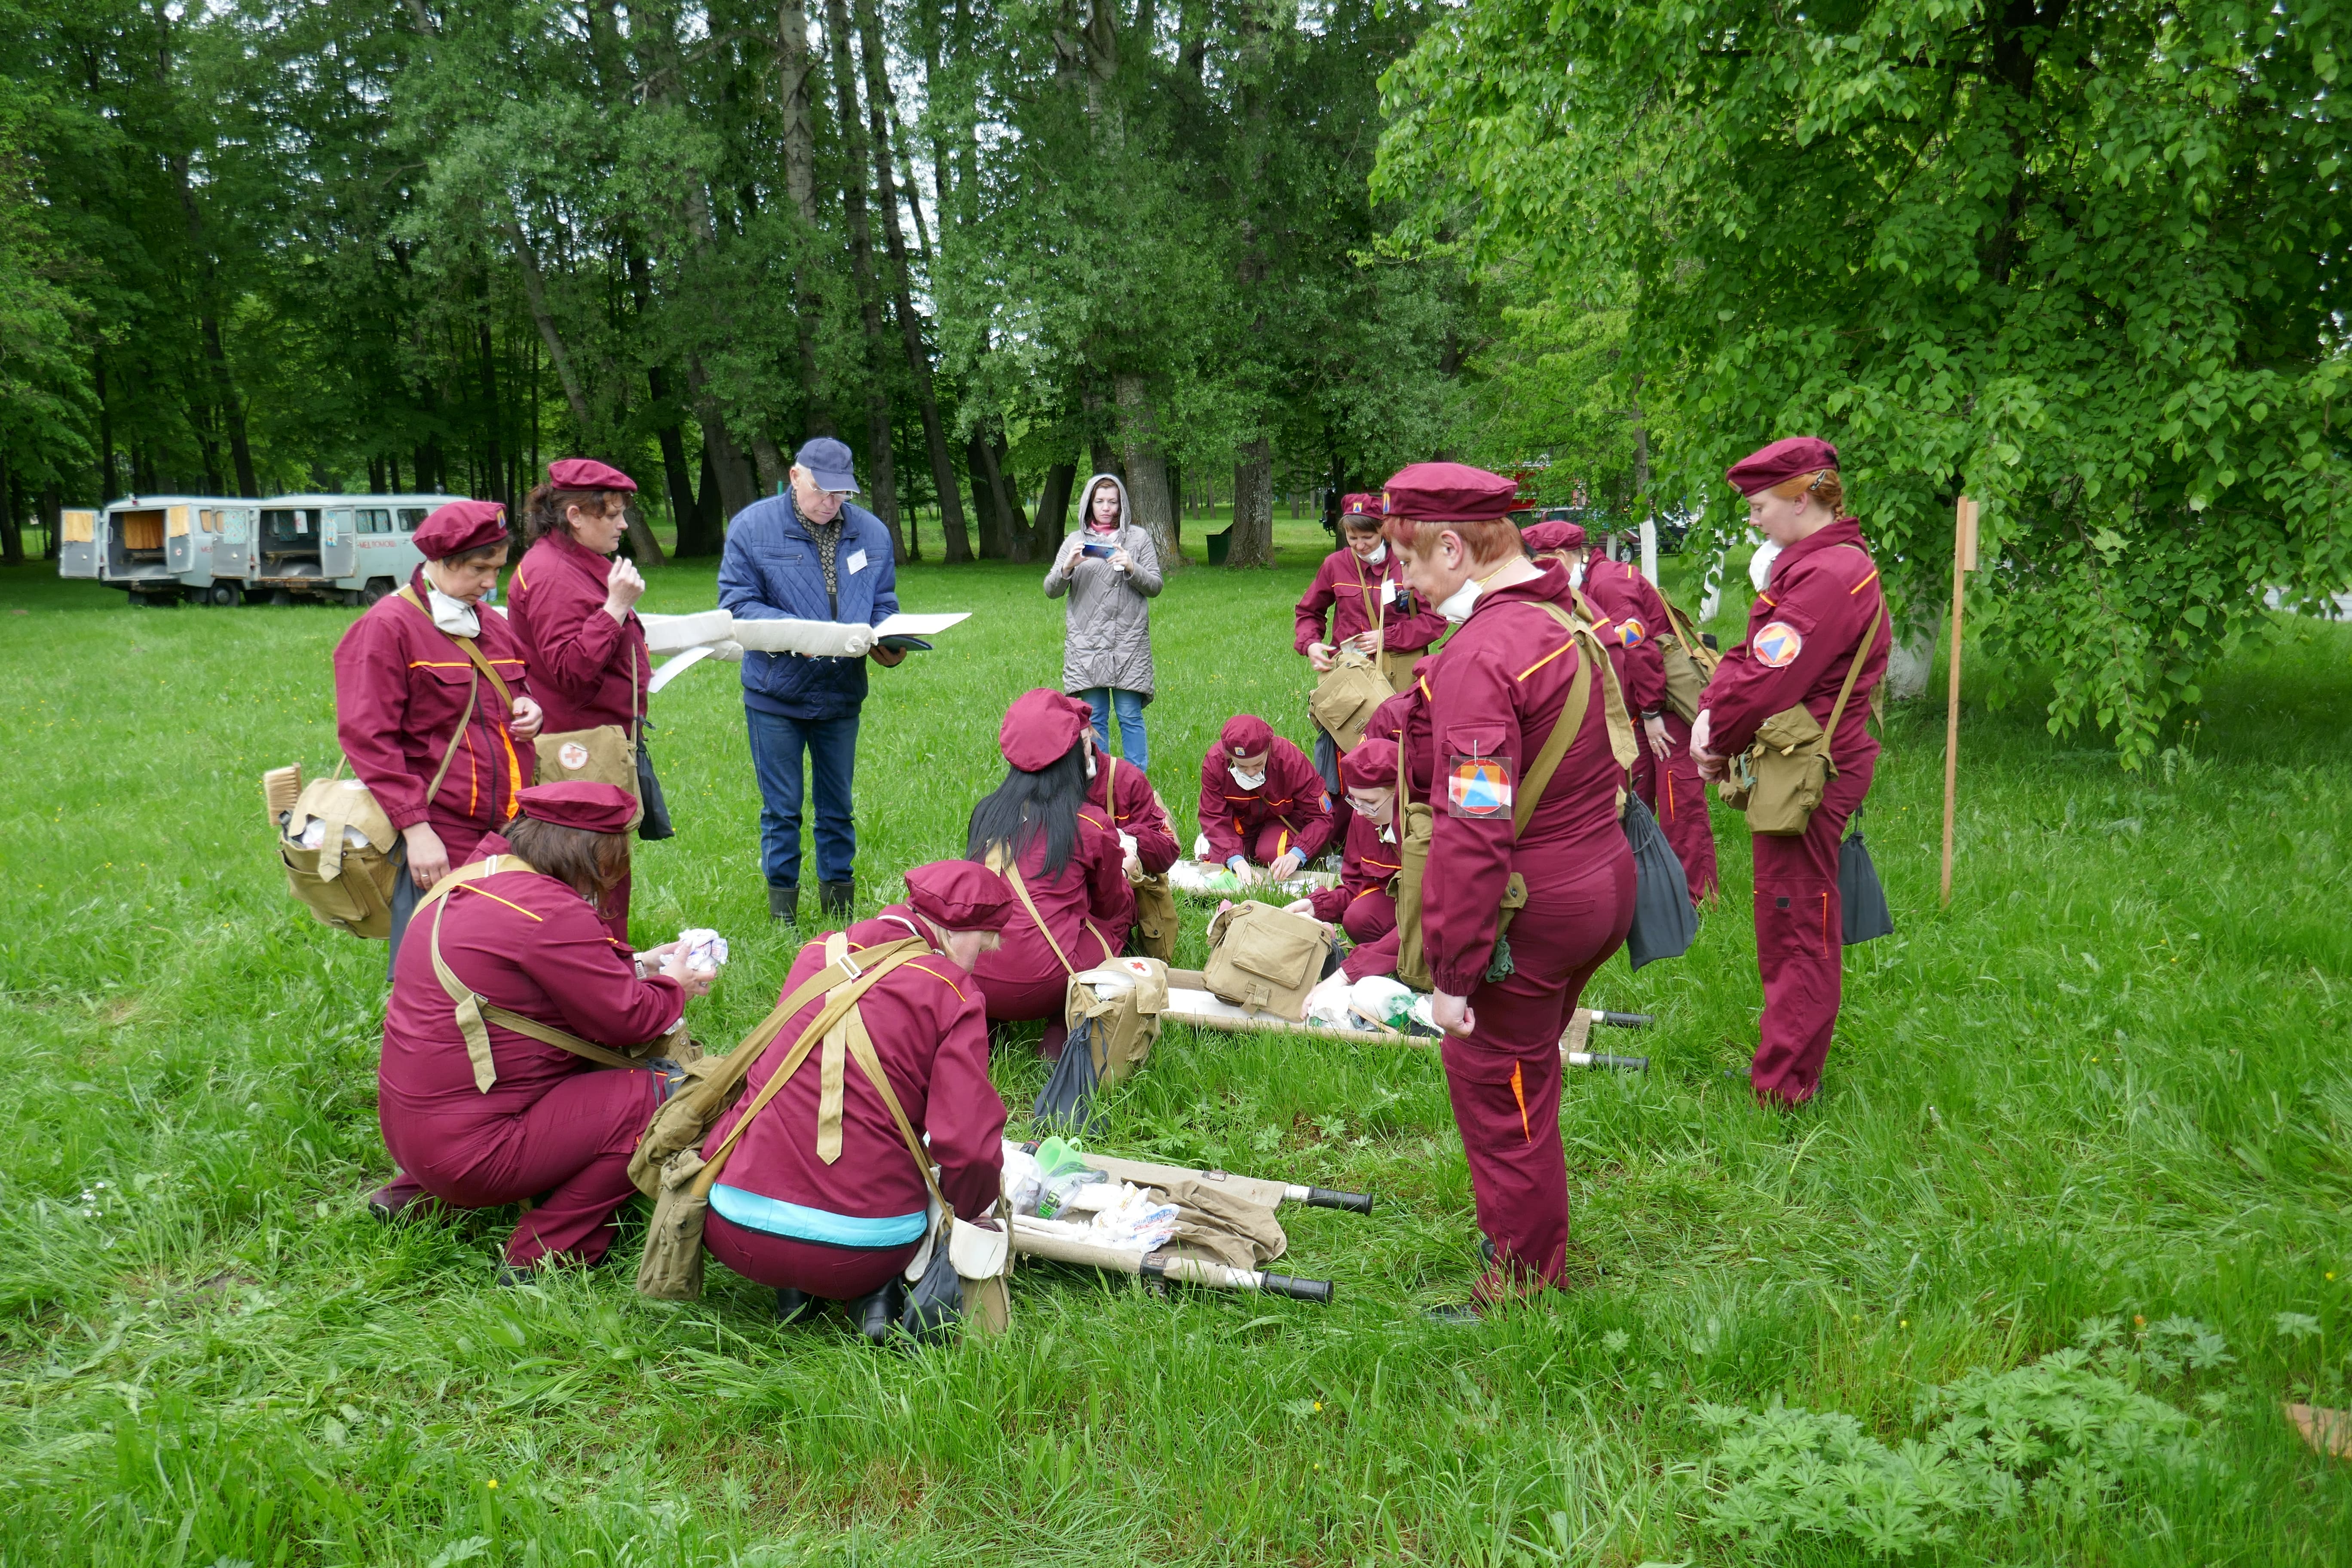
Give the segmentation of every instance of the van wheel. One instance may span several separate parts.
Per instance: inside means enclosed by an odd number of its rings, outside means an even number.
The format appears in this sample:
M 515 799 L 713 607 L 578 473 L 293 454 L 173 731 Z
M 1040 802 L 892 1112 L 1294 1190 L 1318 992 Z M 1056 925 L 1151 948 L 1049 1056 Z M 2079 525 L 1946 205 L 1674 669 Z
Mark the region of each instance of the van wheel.
M 370 607 L 393 592 L 393 580 L 388 577 L 371 578 L 359 593 L 359 602 Z
M 224 607 L 239 605 L 245 596 L 241 584 L 225 580 L 216 580 L 211 585 L 205 596 L 212 605 Z

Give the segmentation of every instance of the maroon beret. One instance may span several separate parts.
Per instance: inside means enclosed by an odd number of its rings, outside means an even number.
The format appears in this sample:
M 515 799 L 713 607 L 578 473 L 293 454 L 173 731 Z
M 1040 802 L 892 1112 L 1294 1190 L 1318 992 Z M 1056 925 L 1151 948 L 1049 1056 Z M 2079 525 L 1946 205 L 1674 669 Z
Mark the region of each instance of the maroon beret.
M 1391 478 L 1384 490 L 1385 513 L 1425 522 L 1482 521 L 1502 519 L 1511 510 L 1517 486 L 1514 479 L 1470 466 L 1448 462 L 1412 464 Z
M 1359 492 L 1343 495 L 1341 502 L 1341 511 L 1344 516 L 1369 516 L 1377 518 L 1383 514 L 1382 499 L 1378 493 Z
M 1530 552 L 1539 554 L 1558 551 L 1585 549 L 1588 543 L 1587 532 L 1580 524 L 1565 521 L 1550 521 L 1533 524 L 1522 529 L 1522 540 Z
M 1344 754 L 1340 763 L 1340 775 L 1343 787 L 1367 790 L 1395 786 L 1399 773 L 1399 751 L 1395 741 L 1369 735 L 1354 748 Z
M 1054 764 L 1076 746 L 1091 719 L 1091 709 L 1084 702 L 1051 689 L 1034 689 L 1017 699 L 1008 710 L 1000 730 L 1000 750 L 1013 768 L 1033 773 Z
M 603 834 L 625 833 L 638 818 L 638 802 L 629 793 L 615 785 L 583 780 L 536 784 L 522 790 L 517 798 L 520 816 L 552 825 Z
M 982 865 L 967 860 L 941 860 L 911 868 L 905 873 L 909 906 L 919 914 L 948 931 L 1002 931 L 1018 905 L 1004 879 Z
M 1244 713 L 1234 716 L 1227 721 L 1221 731 L 1220 746 L 1229 757 L 1252 756 L 1266 751 L 1274 739 L 1273 730 L 1264 720 L 1255 715 Z
M 1833 445 L 1815 437 L 1780 439 L 1749 455 L 1726 470 L 1726 479 L 1744 496 L 1752 497 L 1795 477 L 1839 468 L 1838 454 Z
M 436 509 L 415 531 L 411 541 L 425 560 L 437 561 L 471 549 L 505 541 L 509 537 L 503 503 L 492 500 L 459 500 Z
M 593 458 L 564 458 L 549 464 L 550 479 L 560 489 L 585 489 L 635 492 L 638 487 L 629 476 L 615 468 Z

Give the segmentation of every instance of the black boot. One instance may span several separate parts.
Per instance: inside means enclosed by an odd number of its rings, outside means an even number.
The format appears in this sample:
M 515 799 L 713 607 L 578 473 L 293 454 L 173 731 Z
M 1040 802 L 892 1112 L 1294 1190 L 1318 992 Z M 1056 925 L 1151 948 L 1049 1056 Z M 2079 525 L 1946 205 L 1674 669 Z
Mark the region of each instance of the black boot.
M 893 1279 L 877 1291 L 847 1303 L 848 1313 L 861 1334 L 877 1346 L 886 1344 L 899 1314 L 901 1299 L 897 1280 Z
M 820 915 L 823 920 L 846 919 L 850 914 L 855 894 L 855 880 L 821 881 L 819 885 Z
M 782 885 L 771 883 L 768 888 L 769 905 L 772 920 L 797 923 L 798 910 L 798 885 Z
M 824 1301 L 795 1288 L 779 1288 L 776 1292 L 776 1314 L 780 1326 L 791 1326 L 813 1319 L 824 1307 Z

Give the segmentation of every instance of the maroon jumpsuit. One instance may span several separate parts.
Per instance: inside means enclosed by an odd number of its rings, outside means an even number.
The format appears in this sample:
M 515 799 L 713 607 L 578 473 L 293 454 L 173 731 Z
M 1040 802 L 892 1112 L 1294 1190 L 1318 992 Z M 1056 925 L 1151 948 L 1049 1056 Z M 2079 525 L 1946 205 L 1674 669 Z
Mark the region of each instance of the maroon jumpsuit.
M 460 983 L 503 1008 L 615 1049 L 632 1046 L 667 1032 L 682 1016 L 683 990 L 668 977 L 637 978 L 627 949 L 615 943 L 582 895 L 551 877 L 517 869 L 461 885 L 419 915 L 395 962 L 379 1071 L 380 1123 L 387 1147 L 410 1183 L 458 1208 L 479 1208 L 539 1198 L 506 1245 L 507 1262 L 520 1268 L 551 1255 L 592 1264 L 603 1258 L 614 1237 L 613 1215 L 634 1191 L 626 1163 L 658 1103 L 653 1072 L 610 1068 L 493 1024 L 487 1026 L 497 1079 L 487 1092 L 479 1090 L 450 998 L 435 975 L 431 934 L 437 915 L 441 954 Z
M 1144 771 L 1097 752 L 1096 775 L 1088 781 L 1086 800 L 1098 816 L 1107 815 L 1110 826 L 1135 838 L 1139 864 L 1148 876 L 1164 873 L 1181 854 L 1171 824 Z M 1118 799 L 1107 803 L 1104 798 L 1107 789 L 1115 787 Z M 1115 782 L 1107 786 L 1105 773 L 1111 774 Z
M 1448 805 L 1450 777 L 1462 758 L 1509 759 L 1515 788 L 1560 717 L 1584 653 L 1538 605 L 1548 601 L 1573 613 L 1573 589 L 1556 565 L 1533 581 L 1487 590 L 1440 654 L 1423 665 L 1426 716 L 1407 730 L 1435 770 L 1433 841 L 1423 891 L 1424 942 L 1437 990 L 1467 997 L 1476 1026 L 1468 1037 L 1445 1037 L 1441 1052 L 1469 1167 L 1480 1226 L 1496 1246 L 1496 1260 L 1476 1294 L 1490 1302 L 1528 1279 L 1556 1285 L 1562 1279 L 1570 1222 L 1560 1127 L 1560 1037 L 1591 974 L 1622 943 L 1632 921 L 1635 872 L 1616 813 L 1625 774 L 1612 751 L 1602 685 L 1594 682 L 1583 722 L 1516 844 L 1509 808 L 1480 818 L 1455 816 Z M 1507 933 L 1514 971 L 1501 981 L 1487 982 L 1501 900 L 1513 869 L 1523 875 L 1528 898 Z
M 543 735 L 617 724 L 635 741 L 651 673 L 643 624 L 634 610 L 618 624 L 604 611 L 612 561 L 583 547 L 565 531 L 543 536 L 529 549 L 510 577 L 509 614 L 535 678 L 532 694 L 544 710 Z M 631 879 L 625 877 L 601 901 L 597 909 L 615 937 L 626 942 Z
M 854 1061 L 843 1072 L 841 1154 L 830 1164 L 818 1158 L 815 1144 L 821 1075 L 814 1053 L 744 1133 L 729 1156 L 705 1226 L 705 1246 L 726 1267 L 757 1283 L 846 1300 L 877 1290 L 907 1264 L 919 1242 L 856 1246 L 856 1228 L 827 1224 L 835 1215 L 866 1226 L 925 1212 L 929 1192 L 887 1109 Z M 858 1005 L 883 1069 L 912 1128 L 928 1141 L 943 1194 L 965 1220 L 979 1221 L 999 1194 L 1005 1106 L 990 1080 L 984 1003 L 972 977 L 942 954 L 918 957 L 882 978 Z M 715 1152 L 824 1003 L 819 997 L 795 1016 L 747 1079 L 743 1097 L 713 1127 L 703 1152 Z M 900 903 L 845 931 L 852 952 L 927 933 Z M 803 947 L 782 993 L 787 995 L 825 964 L 824 942 Z
M 1616 619 L 1619 636 L 1634 653 L 1648 649 L 1632 680 L 1642 691 L 1628 690 L 1628 702 L 1645 716 L 1655 712 L 1664 721 L 1673 754 L 1661 765 L 1643 734 L 1633 776 L 1633 785 L 1656 816 L 1664 836 L 1683 865 L 1694 905 L 1717 892 L 1719 880 L 1715 845 L 1703 782 L 1689 753 L 1690 726 L 1666 700 L 1663 662 L 1656 639 L 1674 633 L 1664 603 L 1653 584 L 1631 565 L 1597 555 L 1587 564 L 1587 593 Z M 1648 685 L 1654 666 L 1654 687 Z
M 1014 910 L 997 950 L 981 955 L 972 974 L 985 1000 L 986 1017 L 992 1022 L 1048 1020 L 1042 1046 L 1049 1056 L 1057 1055 L 1066 1032 L 1065 1006 L 1069 975 L 1112 961 L 1123 949 L 1133 919 L 1134 895 L 1124 873 L 1124 856 L 1116 835 L 1094 807 L 1083 807 L 1077 813 L 1077 832 L 1070 858 L 1056 877 L 1044 876 L 1046 838 L 1040 833 L 1019 859 L 1023 880 L 1060 951 L 1059 957 L 1024 906 Z
M 1233 778 L 1229 760 L 1220 742 L 1204 755 L 1197 812 L 1201 833 L 1209 840 L 1212 859 L 1221 866 L 1238 855 L 1257 865 L 1269 865 L 1287 851 L 1297 850 L 1303 865 L 1318 857 L 1329 842 L 1332 826 L 1326 785 L 1307 757 L 1294 744 L 1276 735 L 1270 743 L 1261 786 L 1246 790 Z
M 1727 757 L 1748 748 L 1763 721 L 1800 702 L 1824 725 L 1868 626 L 1880 626 L 1832 743 L 1834 774 L 1802 836 L 1753 835 L 1755 937 L 1765 1002 L 1750 1079 L 1759 1100 L 1799 1105 L 1814 1096 L 1832 1038 L 1842 994 L 1842 915 L 1837 879 L 1839 847 L 1848 820 L 1866 795 L 1881 745 L 1867 731 L 1868 696 L 1885 673 L 1891 640 L 1878 574 L 1855 521 L 1843 517 L 1782 552 L 1773 563 L 1769 584 L 1751 608 L 1746 641 L 1726 655 L 1702 697 L 1701 710 L 1709 715 L 1709 750 Z
M 1400 938 L 1395 900 L 1389 889 L 1402 862 L 1393 830 L 1352 813 L 1343 853 L 1340 884 L 1308 895 L 1315 919 L 1338 923 L 1354 945 L 1340 966 L 1349 982 L 1394 972 L 1398 959 Z
M 1384 596 L 1388 600 L 1381 640 L 1382 650 L 1391 654 L 1419 655 L 1441 638 L 1448 628 L 1443 616 L 1423 606 L 1405 588 L 1400 558 L 1395 548 L 1384 546 L 1387 553 L 1379 564 L 1369 566 L 1345 546 L 1328 554 L 1295 609 L 1294 651 L 1304 656 L 1312 643 L 1326 642 L 1336 647 L 1373 627 Z
M 334 651 L 338 736 L 343 752 L 397 831 L 425 821 L 442 840 L 453 868 L 472 858 L 478 839 L 509 821 L 531 771 L 530 749 L 511 740 L 509 707 L 453 637 L 438 628 L 427 612 L 397 594 L 380 599 L 352 625 Z M 477 646 L 516 698 L 529 694 L 524 653 L 516 634 L 494 609 L 481 606 Z M 470 688 L 474 703 L 463 734 L 454 735 L 457 752 L 432 801 L 425 795 L 466 710 Z M 427 594 L 420 575 L 413 585 L 421 600 Z

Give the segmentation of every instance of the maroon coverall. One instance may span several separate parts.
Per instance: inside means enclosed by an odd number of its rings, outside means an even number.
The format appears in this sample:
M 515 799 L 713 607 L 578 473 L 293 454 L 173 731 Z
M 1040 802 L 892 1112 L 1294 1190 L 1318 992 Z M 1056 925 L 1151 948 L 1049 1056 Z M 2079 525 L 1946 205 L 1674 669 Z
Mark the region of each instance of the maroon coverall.
M 397 830 L 425 821 L 442 840 L 453 868 L 472 858 L 478 840 L 513 817 L 516 795 L 531 780 L 531 748 L 511 741 L 509 709 L 453 637 L 436 627 L 428 612 L 395 594 L 374 604 L 348 628 L 334 652 L 338 736 L 341 751 Z M 516 698 L 530 694 L 523 648 L 503 616 L 483 605 L 477 646 Z M 455 742 L 458 752 L 431 802 L 425 795 L 466 710 L 469 688 L 474 691 L 472 715 Z M 420 575 L 415 585 L 421 600 L 426 592 Z
M 1302 865 L 1318 856 L 1329 842 L 1332 827 L 1326 785 L 1308 759 L 1291 742 L 1276 735 L 1269 745 L 1263 784 L 1254 790 L 1244 789 L 1233 777 L 1229 760 L 1221 743 L 1213 745 L 1202 760 L 1197 813 L 1201 832 L 1209 840 L 1212 858 L 1221 866 L 1238 855 L 1257 865 L 1269 865 L 1290 849 L 1298 851 Z
M 379 1119 L 385 1143 L 407 1180 L 457 1208 L 479 1208 L 539 1198 L 506 1245 L 507 1262 L 520 1268 L 549 1254 L 594 1264 L 612 1245 L 614 1214 L 635 1191 L 626 1173 L 627 1162 L 658 1103 L 654 1074 L 607 1068 L 490 1023 L 488 1027 L 497 1081 L 479 1091 L 450 997 L 436 979 L 431 957 L 433 921 L 440 917 L 440 952 L 461 984 L 508 1010 L 615 1049 L 635 1045 L 668 1031 L 681 1017 L 684 994 L 673 979 L 637 979 L 627 949 L 614 942 L 585 899 L 554 878 L 518 869 L 464 884 L 418 916 L 395 962 L 379 1071 Z
M 1755 930 L 1765 1002 L 1750 1079 L 1759 1100 L 1798 1105 L 1814 1096 L 1832 1039 L 1842 993 L 1842 916 L 1836 871 L 1844 826 L 1867 793 L 1880 745 L 1867 731 L 1868 695 L 1885 675 L 1891 641 L 1878 574 L 1854 520 L 1841 519 L 1783 551 L 1773 563 L 1769 585 L 1751 608 L 1747 639 L 1725 657 L 1702 697 L 1712 752 L 1728 757 L 1748 747 L 1764 720 L 1800 702 L 1824 725 L 1867 628 L 1875 619 L 1880 627 L 1832 742 L 1834 774 L 1802 836 L 1753 835 Z
M 1056 877 L 1044 875 L 1047 842 L 1041 833 L 1019 858 L 1023 880 L 1061 952 L 1060 958 L 1024 907 L 1017 910 L 1004 929 L 1001 947 L 980 956 L 972 975 L 984 998 L 989 1021 L 1048 1020 L 1041 1046 L 1048 1056 L 1056 1056 L 1066 1033 L 1065 1005 L 1069 975 L 1108 962 L 1123 950 L 1134 910 L 1133 892 L 1125 877 L 1122 850 L 1115 833 L 1093 807 L 1084 807 L 1077 814 L 1077 833 L 1070 858 Z
M 1421 656 L 1447 633 L 1447 622 L 1412 594 L 1405 584 L 1397 550 L 1383 542 L 1381 561 L 1368 564 L 1345 546 L 1328 556 L 1295 609 L 1294 650 L 1304 657 L 1312 644 L 1325 641 L 1335 647 L 1381 624 L 1381 648 L 1393 656 Z M 1336 772 L 1336 741 L 1318 741 L 1316 762 L 1331 797 L 1332 837 L 1344 845 L 1351 813 Z M 1332 771 L 1320 772 L 1328 758 Z
M 1641 694 L 1628 690 L 1628 702 L 1643 717 L 1655 713 L 1664 723 L 1673 753 L 1663 766 L 1651 750 L 1646 733 L 1642 736 L 1640 756 L 1633 771 L 1633 786 L 1656 816 L 1664 836 L 1684 867 L 1693 904 L 1716 893 L 1719 880 L 1715 845 L 1703 783 L 1689 752 L 1690 726 L 1666 700 L 1664 668 L 1657 639 L 1673 634 L 1672 623 L 1657 589 L 1633 567 L 1596 554 L 1587 564 L 1587 594 L 1616 619 L 1618 634 L 1634 658 L 1629 664 Z
M 643 624 L 634 610 L 620 623 L 604 613 L 611 561 L 583 547 L 565 531 L 545 535 L 530 547 L 510 577 L 509 611 L 535 679 L 531 694 L 544 710 L 543 735 L 617 724 L 635 740 L 651 671 Z M 625 877 L 602 900 L 598 910 L 616 938 L 626 942 L 631 879 Z
M 1097 752 L 1096 776 L 1088 781 L 1086 799 L 1098 816 L 1107 816 L 1110 826 L 1135 838 L 1138 860 L 1145 874 L 1163 874 L 1181 854 L 1171 822 L 1143 770 Z M 1117 801 L 1106 802 L 1104 796 L 1110 788 L 1116 788 Z M 1107 773 L 1116 782 L 1107 785 Z
M 1590 976 L 1623 942 L 1632 920 L 1635 873 L 1617 815 L 1617 794 L 1626 778 L 1612 750 L 1601 689 L 1596 681 L 1582 724 L 1516 844 L 1509 808 L 1477 819 L 1454 815 L 1448 803 L 1450 775 L 1461 758 L 1508 759 L 1515 789 L 1561 715 L 1583 652 L 1538 605 L 1548 600 L 1573 612 L 1573 589 L 1556 563 L 1533 581 L 1488 590 L 1424 673 L 1426 718 L 1407 731 L 1433 764 L 1435 813 L 1429 874 L 1423 886 L 1423 938 L 1437 990 L 1467 997 L 1476 1026 L 1467 1037 L 1446 1037 L 1441 1048 L 1454 1109 L 1465 1144 L 1480 1226 L 1496 1247 L 1496 1263 L 1477 1288 L 1478 1300 L 1493 1302 L 1526 1281 L 1560 1282 L 1570 1226 L 1564 1157 L 1559 1123 L 1561 1081 L 1559 1038 Z M 1499 982 L 1487 982 L 1501 900 L 1513 869 L 1523 875 L 1528 898 L 1507 933 L 1514 971 Z
M 1351 982 L 1371 975 L 1393 973 L 1398 959 L 1400 939 L 1395 900 L 1389 889 L 1402 862 L 1392 831 L 1359 814 L 1351 814 L 1342 860 L 1341 881 L 1337 887 L 1318 889 L 1308 896 L 1316 920 L 1338 923 L 1354 945 L 1341 964 L 1342 973 Z
M 942 954 L 918 957 L 883 978 L 858 1004 L 884 1072 L 918 1136 L 927 1135 L 943 1194 L 963 1218 L 979 1221 L 999 1194 L 1005 1107 L 989 1077 L 988 1039 L 982 993 L 971 975 Z M 844 1064 L 840 1157 L 830 1164 L 818 1158 L 815 1144 L 821 1079 L 819 1057 L 814 1052 L 731 1150 L 719 1185 L 832 1215 L 868 1220 L 910 1215 L 926 1210 L 929 1193 L 886 1105 L 854 1062 Z M 845 1300 L 877 1290 L 907 1264 L 919 1242 L 877 1247 L 832 1244 L 735 1223 L 718 1212 L 729 1194 L 719 1194 L 706 1221 L 705 1246 L 727 1268 L 758 1283 Z M 714 1125 L 702 1152 L 714 1153 L 823 1005 L 822 997 L 797 1013 L 748 1076 L 742 1099 Z M 902 903 L 847 930 L 852 952 L 925 933 Z M 782 999 L 825 964 L 824 942 L 803 947 L 779 997 Z

